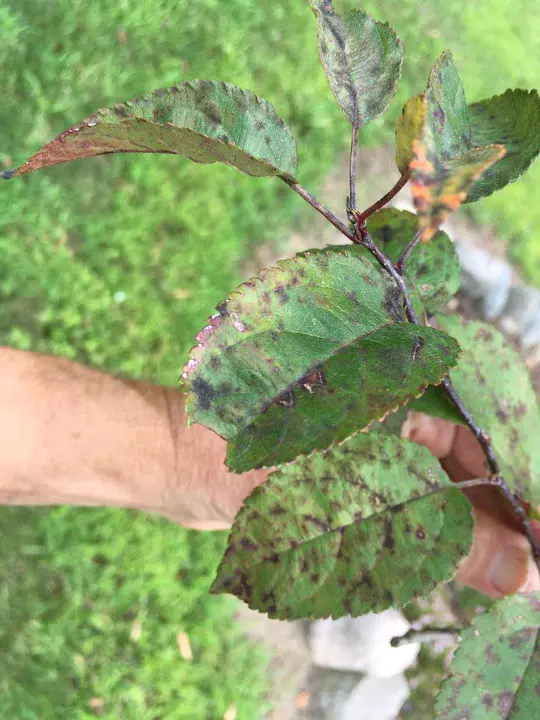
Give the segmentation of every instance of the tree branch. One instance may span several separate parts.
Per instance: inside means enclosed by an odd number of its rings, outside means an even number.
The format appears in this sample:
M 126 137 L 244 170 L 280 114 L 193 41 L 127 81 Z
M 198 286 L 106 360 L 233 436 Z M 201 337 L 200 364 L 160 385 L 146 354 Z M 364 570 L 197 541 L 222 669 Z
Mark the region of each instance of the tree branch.
M 400 275 L 404 274 L 405 265 L 407 261 L 417 245 L 420 240 L 420 235 L 418 232 L 413 239 L 408 244 L 401 254 L 396 263 L 396 268 Z
M 346 225 L 335 216 L 325 207 L 301 185 L 292 181 L 284 177 L 280 177 L 284 182 L 309 204 L 346 237 L 352 242 L 356 242 L 354 233 L 349 230 Z
M 393 637 L 390 642 L 391 647 L 395 648 L 415 642 L 427 642 L 437 640 L 441 636 L 449 636 L 447 635 L 459 636 L 464 629 L 456 626 L 447 626 L 443 627 L 427 625 L 419 629 L 409 629 L 404 635 Z
M 361 213 L 355 213 L 356 221 L 360 227 L 366 220 L 368 218 L 387 204 L 400 192 L 410 179 L 409 172 L 401 176 L 392 189 L 376 202 Z

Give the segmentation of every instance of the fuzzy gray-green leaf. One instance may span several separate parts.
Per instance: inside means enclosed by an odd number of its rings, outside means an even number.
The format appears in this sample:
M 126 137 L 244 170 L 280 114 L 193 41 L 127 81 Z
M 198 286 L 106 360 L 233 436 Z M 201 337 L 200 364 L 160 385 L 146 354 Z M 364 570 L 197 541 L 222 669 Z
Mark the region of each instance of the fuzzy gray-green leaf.
M 427 594 L 439 583 L 452 577 L 461 559 L 468 553 L 472 540 L 473 521 L 469 503 L 460 491 L 455 489 L 447 476 L 427 450 L 405 440 L 380 433 L 362 433 L 323 454 L 316 453 L 276 472 L 250 495 L 237 516 L 212 591 L 233 593 L 256 609 L 281 619 L 357 615 L 403 605 L 415 598 Z
M 267 176 L 278 175 L 294 179 L 297 166 L 297 150 L 291 131 L 270 104 L 250 92 L 227 83 L 196 80 L 185 82 L 164 90 L 159 90 L 137 99 L 99 110 L 89 118 L 63 132 L 60 136 L 42 148 L 19 168 L 6 174 L 10 178 L 50 166 L 82 158 L 119 152 L 180 154 L 198 163 L 222 162 L 252 176 Z
M 394 30 L 386 23 L 379 22 L 363 11 L 354 10 L 340 14 L 335 11 L 330 0 L 308 0 L 317 19 L 317 29 L 320 57 L 331 89 L 340 107 L 351 124 L 365 125 L 384 111 L 395 93 L 401 72 L 402 54 L 401 44 Z
M 457 362 L 458 346 L 450 337 L 433 328 L 413 326 L 406 322 L 401 294 L 391 279 L 365 259 L 351 254 L 331 252 L 301 255 L 265 270 L 222 303 L 206 328 L 198 336 L 199 344 L 193 351 L 184 373 L 188 393 L 187 408 L 190 420 L 208 426 L 228 440 L 227 465 L 236 472 L 286 462 L 315 449 L 323 449 L 361 429 L 390 410 L 420 394 L 427 385 L 439 383 L 446 370 Z
M 444 681 L 436 703 L 436 716 L 438 720 L 502 720 L 532 720 L 539 716 L 540 702 L 540 593 L 530 593 L 506 598 L 493 606 L 490 611 L 477 617 L 463 633 L 461 643 L 456 652 L 450 668 L 450 677 Z

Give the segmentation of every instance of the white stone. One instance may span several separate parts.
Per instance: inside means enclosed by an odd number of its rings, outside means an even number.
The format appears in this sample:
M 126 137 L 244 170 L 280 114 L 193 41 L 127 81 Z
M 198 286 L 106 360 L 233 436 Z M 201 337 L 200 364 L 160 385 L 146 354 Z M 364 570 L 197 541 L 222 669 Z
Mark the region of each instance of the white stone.
M 420 647 L 419 643 L 410 643 L 397 648 L 391 647 L 390 641 L 393 637 L 403 635 L 411 626 L 398 610 L 388 610 L 379 614 L 369 614 L 356 618 L 346 617 L 335 620 L 327 619 L 314 621 L 311 626 L 310 635 L 310 647 L 314 664 L 335 669 L 356 671 L 379 677 L 388 677 L 398 674 L 414 664 Z
M 395 720 L 409 695 L 409 689 L 406 679 L 402 673 L 389 678 L 371 677 L 363 677 L 352 693 L 339 720 Z

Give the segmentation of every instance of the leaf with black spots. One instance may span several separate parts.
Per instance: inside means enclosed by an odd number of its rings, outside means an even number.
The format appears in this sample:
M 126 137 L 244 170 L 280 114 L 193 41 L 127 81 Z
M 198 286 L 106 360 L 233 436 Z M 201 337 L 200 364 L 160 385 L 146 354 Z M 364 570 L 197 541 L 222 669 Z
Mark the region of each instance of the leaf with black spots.
M 540 415 L 527 368 L 518 353 L 505 343 L 503 336 L 492 326 L 477 322 L 466 322 L 457 316 L 437 315 L 439 327 L 457 340 L 462 350 L 459 364 L 451 373 L 451 380 L 458 394 L 463 398 L 468 410 L 477 422 L 489 436 L 500 466 L 502 475 L 509 486 L 534 506 L 540 503 Z
M 409 258 L 405 266 L 405 279 L 414 308 L 418 315 L 431 314 L 444 308 L 460 288 L 460 269 L 458 257 L 454 245 L 446 233 L 438 231 L 429 244 L 423 244 L 416 248 Z M 394 208 L 386 208 L 374 214 L 367 221 L 367 227 L 374 241 L 392 262 L 396 263 L 409 242 L 413 239 L 417 232 L 417 216 L 411 212 L 398 210 Z M 362 245 L 348 245 L 330 246 L 318 252 L 344 252 L 364 257 L 378 267 L 377 261 Z
M 540 152 L 540 98 L 536 91 L 516 90 L 507 90 L 504 94 L 469 105 L 469 112 L 472 128 L 472 145 L 479 146 L 495 143 L 505 145 L 507 155 L 498 163 L 487 170 L 469 192 L 466 202 L 473 202 L 489 195 L 516 180 L 525 172 Z
M 198 334 L 199 345 L 193 349 L 183 375 L 188 395 L 187 408 L 190 421 L 206 425 L 228 440 L 227 465 L 236 472 L 279 464 L 344 439 L 423 391 L 427 385 L 439 383 L 445 372 L 458 361 L 458 345 L 450 338 L 436 329 L 407 324 L 401 294 L 391 279 L 362 257 L 334 252 L 301 255 L 263 271 L 222 303 L 208 325 Z
M 531 720 L 539 716 L 540 700 L 540 593 L 530 593 L 508 597 L 498 602 L 487 612 L 478 616 L 462 634 L 462 639 L 450 667 L 450 677 L 444 681 L 436 702 L 435 710 L 438 720 L 457 720 L 462 717 L 471 720 L 498 720 L 505 717 L 514 720 Z
M 267 176 L 278 175 L 294 180 L 297 167 L 297 155 L 296 144 L 290 130 L 271 105 L 254 94 L 227 83 L 204 81 L 188 81 L 164 90 L 159 90 L 135 100 L 99 110 L 89 118 L 63 132 L 54 140 L 42 148 L 19 168 L 2 174 L 7 179 L 46 167 L 82 158 L 119 152 L 179 154 L 199 163 L 223 162 L 251 176 Z
M 499 145 L 492 145 L 471 150 L 465 155 L 444 162 L 440 160 L 432 133 L 427 123 L 420 137 L 413 142 L 413 159 L 410 165 L 413 198 L 418 217 L 418 228 L 422 242 L 428 242 L 448 216 L 458 208 L 465 199 L 471 187 L 486 170 L 505 156 L 505 148 Z
M 424 448 L 396 437 L 379 433 L 361 433 L 340 446 L 302 459 L 275 472 L 248 497 L 236 518 L 212 591 L 233 593 L 253 608 L 280 619 L 356 616 L 403 605 L 432 591 L 437 584 L 453 577 L 461 559 L 469 552 L 472 540 L 473 521 L 469 501 L 455 488 L 434 457 Z
M 393 28 L 387 23 L 381 23 L 363 11 L 355 10 L 338 14 L 329 0 L 308 0 L 317 19 L 317 29 L 319 49 L 322 64 L 331 89 L 340 107 L 351 124 L 357 123 L 361 127 L 383 113 L 396 91 L 400 76 L 403 56 L 401 44 Z
M 428 105 L 427 120 L 434 139 L 437 155 L 440 161 L 452 160 L 468 153 L 471 148 L 471 129 L 464 88 L 458 71 L 454 63 L 451 52 L 446 50 L 441 55 L 431 72 L 425 94 Z
M 396 127 L 396 164 L 402 175 L 408 174 L 409 170 L 409 165 L 413 158 L 412 151 L 413 141 L 419 137 L 421 133 L 427 118 L 428 103 L 425 95 L 418 95 L 409 99 L 405 105 Z

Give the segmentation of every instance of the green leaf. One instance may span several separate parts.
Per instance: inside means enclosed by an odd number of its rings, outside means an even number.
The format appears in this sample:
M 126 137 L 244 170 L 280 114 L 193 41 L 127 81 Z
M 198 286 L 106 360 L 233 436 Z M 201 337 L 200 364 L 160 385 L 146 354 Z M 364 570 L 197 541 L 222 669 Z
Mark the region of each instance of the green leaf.
M 76 159 L 118 152 L 161 153 L 182 155 L 199 163 L 223 162 L 251 176 L 267 176 L 278 175 L 294 179 L 297 167 L 297 153 L 295 141 L 290 130 L 271 105 L 250 92 L 227 83 L 204 81 L 188 81 L 165 90 L 159 90 L 138 99 L 99 110 L 89 118 L 65 131 L 55 140 L 46 145 L 19 168 L 3 175 L 8 178 Z
M 429 386 L 421 396 L 412 400 L 406 405 L 406 409 L 426 414 L 435 417 L 451 421 L 455 424 L 466 424 L 453 403 L 448 398 L 440 386 Z
M 527 368 L 519 354 L 506 344 L 501 334 L 491 326 L 476 322 L 468 323 L 456 316 L 440 315 L 436 317 L 440 328 L 456 338 L 462 349 L 459 365 L 451 372 L 451 379 L 456 390 L 463 399 L 467 408 L 476 421 L 488 434 L 499 462 L 503 476 L 510 487 L 533 505 L 540 504 L 540 417 L 534 391 L 531 385 Z
M 400 76 L 403 56 L 401 44 L 393 28 L 387 23 L 380 23 L 363 11 L 355 10 L 340 14 L 336 13 L 330 0 L 308 0 L 317 19 L 317 29 L 320 57 L 331 89 L 347 119 L 353 124 L 357 121 L 359 126 L 367 124 L 385 110 L 396 91 Z
M 410 165 L 413 198 L 418 216 L 418 228 L 422 242 L 428 242 L 448 216 L 457 209 L 466 197 L 469 190 L 485 170 L 505 156 L 505 148 L 499 145 L 492 145 L 475 149 L 453 160 L 441 161 L 439 157 L 432 131 L 426 123 L 420 137 L 413 142 L 413 159 Z
M 405 105 L 396 127 L 396 164 L 402 175 L 409 173 L 409 165 L 413 158 L 412 153 L 412 149 L 413 141 L 419 137 L 426 121 L 428 106 L 426 97 L 422 94 L 409 99 Z
M 234 593 L 251 607 L 282 619 L 351 615 L 355 616 L 403 605 L 415 598 L 429 593 L 439 583 L 452 577 L 460 560 L 468 553 L 472 540 L 473 522 L 469 503 L 460 491 L 456 489 L 427 449 L 389 435 L 370 433 L 355 436 L 340 447 L 303 459 L 276 472 L 249 496 L 236 518 L 212 591 Z
M 438 230 L 431 243 L 422 245 L 416 248 L 405 265 L 405 278 L 413 304 L 417 314 L 433 313 L 445 307 L 460 288 L 460 269 L 458 257 L 454 245 L 446 233 Z M 413 239 L 417 231 L 417 216 L 411 212 L 398 210 L 394 208 L 384 208 L 367 219 L 367 227 L 373 239 L 392 262 L 396 263 L 409 242 Z M 329 246 L 323 250 L 309 252 L 344 252 L 364 257 L 378 268 L 378 262 L 362 245 L 347 245 Z
M 229 441 L 227 463 L 235 472 L 278 464 L 345 438 L 422 391 L 426 385 L 438 383 L 448 368 L 457 362 L 458 346 L 453 340 L 435 329 L 406 324 L 401 294 L 391 279 L 363 258 L 334 252 L 301 255 L 262 272 L 217 307 L 219 312 L 201 332 L 184 373 L 188 393 L 187 408 L 190 420 L 208 426 Z
M 458 71 L 454 63 L 451 52 L 446 50 L 442 54 L 432 70 L 429 78 L 428 85 L 425 95 L 428 103 L 428 123 L 435 141 L 436 149 L 439 160 L 452 160 L 469 152 L 471 148 L 471 130 L 464 88 Z
M 488 612 L 478 616 L 462 635 L 462 641 L 455 655 L 450 668 L 450 676 L 443 684 L 437 699 L 435 710 L 438 720 L 453 720 L 459 718 L 470 720 L 498 720 L 505 717 L 514 720 L 531 720 L 537 717 L 540 704 L 540 593 L 531 593 L 508 597 L 494 605 Z
M 431 314 L 445 307 L 460 288 L 460 266 L 455 247 L 446 233 L 438 230 L 430 243 L 416 248 L 405 265 L 405 279 L 412 296 L 418 299 L 417 307 L 422 313 L 422 309 Z M 381 210 L 368 219 L 367 226 L 374 240 L 384 251 L 392 261 L 396 262 L 407 245 L 414 237 L 417 231 L 417 216 L 412 213 L 391 208 Z
M 506 149 L 506 156 L 498 163 L 487 169 L 482 176 L 470 189 L 464 202 L 473 202 L 489 195 L 516 180 L 524 173 L 540 152 L 540 99 L 537 91 L 508 90 L 503 94 L 467 106 L 463 84 L 449 51 L 445 50 L 432 70 L 425 95 L 428 103 L 428 124 L 433 134 L 437 157 L 443 164 L 468 154 L 471 150 L 491 145 L 503 145 Z M 406 150 L 407 146 L 406 139 L 402 137 L 401 162 L 403 166 L 407 158 Z M 415 127 L 409 125 L 410 134 L 414 136 Z M 414 103 L 408 110 L 413 116 Z M 408 102 L 420 103 L 415 97 Z
M 495 143 L 505 145 L 507 152 L 506 157 L 489 169 L 472 188 L 465 202 L 472 202 L 489 195 L 519 178 L 527 169 L 540 152 L 540 99 L 537 91 L 507 90 L 504 94 L 470 105 L 469 110 L 472 126 L 472 144 L 478 146 Z

